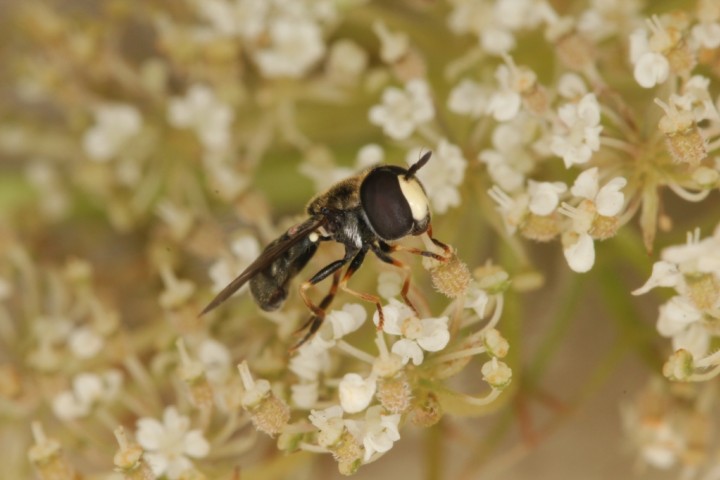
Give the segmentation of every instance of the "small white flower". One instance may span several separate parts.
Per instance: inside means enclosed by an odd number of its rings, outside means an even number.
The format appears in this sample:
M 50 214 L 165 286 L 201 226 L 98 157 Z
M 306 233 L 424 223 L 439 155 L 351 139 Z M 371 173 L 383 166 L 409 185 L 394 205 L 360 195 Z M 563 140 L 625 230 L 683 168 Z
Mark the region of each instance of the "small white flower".
M 399 274 L 393 271 L 386 271 L 380 273 L 378 277 L 378 292 L 383 299 L 389 300 L 398 296 L 401 292 L 403 279 Z
M 82 373 L 75 376 L 72 382 L 72 389 L 64 391 L 54 397 L 52 403 L 53 411 L 58 418 L 65 420 L 72 420 L 87 416 L 96 404 L 112 400 L 119 391 L 123 380 L 121 372 L 115 370 L 111 370 L 100 375 L 89 373 Z
M 720 22 L 709 22 L 707 23 L 700 23 L 692 27 L 692 38 L 703 48 L 711 50 L 720 47 Z
M 329 51 L 327 59 L 326 68 L 329 77 L 338 81 L 348 83 L 354 83 L 366 69 L 368 61 L 368 56 L 361 46 L 349 39 L 341 39 L 333 43 Z
M 373 30 L 380 40 L 380 57 L 382 61 L 388 64 L 392 64 L 403 58 L 408 53 L 410 44 L 408 35 L 402 32 L 391 32 L 382 21 L 377 20 L 373 22 Z
M 632 292 L 633 295 L 640 295 L 648 292 L 655 287 L 674 287 L 683 279 L 676 264 L 661 260 L 653 264 L 651 276 L 643 286 Z
M 570 72 L 572 73 L 566 73 L 561 76 L 558 82 L 558 93 L 564 98 L 570 100 L 579 100 L 587 93 L 587 87 L 584 80 L 578 74 Z
M 529 212 L 529 197 L 527 193 L 522 192 L 513 197 L 509 195 L 498 186 L 494 186 L 488 191 L 488 195 L 497 203 L 497 209 L 500 213 L 507 231 L 510 235 L 514 234 L 521 223 Z
M 635 30 L 630 37 L 630 59 L 634 66 L 634 76 L 639 85 L 645 88 L 651 88 L 666 81 L 670 72 L 670 63 L 664 52 L 670 49 L 674 44 L 673 38 L 655 16 L 648 24 L 652 31 L 651 37 L 644 28 Z
M 329 325 L 332 337 L 327 340 L 337 340 L 359 329 L 365 321 L 367 316 L 366 310 L 360 304 L 345 304 L 341 310 L 333 310 L 328 313 L 324 325 Z
M 478 118 L 484 114 L 488 107 L 489 91 L 485 86 L 470 79 L 464 79 L 456 86 L 452 90 L 448 99 L 448 106 L 449 110 L 457 114 L 470 116 L 472 118 Z
M 317 404 L 319 397 L 319 386 L 318 382 L 304 382 L 297 384 L 291 385 L 291 398 L 294 405 L 301 409 L 308 410 L 312 408 Z
M 660 308 L 660 313 L 657 323 L 657 329 L 661 336 L 672 338 L 674 351 L 682 348 L 690 352 L 694 358 L 701 358 L 707 354 L 710 342 L 710 335 L 702 324 L 702 313 L 685 297 L 679 295 L 672 298 Z
M 577 207 L 564 203 L 558 211 L 572 219 L 572 229 L 565 232 L 562 237 L 562 241 L 565 257 L 569 265 L 574 271 L 582 273 L 589 271 L 593 266 L 595 258 L 593 239 L 589 233 L 597 216 L 615 217 L 620 214 L 624 205 L 624 195 L 621 190 L 627 183 L 623 177 L 615 177 L 600 189 L 599 182 L 599 174 L 596 166 L 581 173 L 576 180 L 571 189 L 571 193 L 582 200 Z
M 230 126 L 234 118 L 234 112 L 230 106 L 217 99 L 215 92 L 205 85 L 193 85 L 187 92 L 185 97 L 171 99 L 168 108 L 168 120 L 170 124 L 178 128 L 190 128 L 195 131 L 204 147 L 210 150 L 223 150 L 230 146 Z
M 102 104 L 95 109 L 95 125 L 85 132 L 83 139 L 83 148 L 91 159 L 99 161 L 107 161 L 116 156 L 133 136 L 139 133 L 142 127 L 142 118 L 140 113 L 133 105 L 119 104 Z
M 269 11 L 272 7 L 272 3 L 265 0 L 244 0 L 240 1 L 228 0 L 204 0 L 196 3 L 200 15 L 210 22 L 213 29 L 221 36 L 237 36 L 248 39 L 254 39 L 261 35 L 265 27 Z
M 318 438 L 318 444 L 327 448 L 336 444 L 339 440 L 345 428 L 343 417 L 343 409 L 337 404 L 323 410 L 312 410 L 309 419 L 314 426 L 319 429 Z
M 621 211 L 624 205 L 624 195 L 621 190 L 627 184 L 627 180 L 622 177 L 616 177 L 607 182 L 601 189 L 599 186 L 599 172 L 597 166 L 593 168 L 583 171 L 577 178 L 571 189 L 571 193 L 575 196 L 593 201 L 596 207 L 597 212 L 601 215 L 610 217 L 618 215 Z
M 661 258 L 664 260 L 678 265 L 678 269 L 685 275 L 711 273 L 720 274 L 720 228 L 717 228 L 713 236 L 700 240 L 700 233 L 699 229 L 695 230 L 692 234 L 688 233 L 687 241 L 685 245 L 674 246 L 668 247 L 662 251 Z
M 476 282 L 472 282 L 465 295 L 465 303 L 463 307 L 473 309 L 478 317 L 483 318 L 489 301 L 489 297 L 485 291 L 485 290 L 479 288 Z
M 662 54 L 654 52 L 645 52 L 640 56 L 635 64 L 634 71 L 634 77 L 640 86 L 644 88 L 651 88 L 666 81 L 669 75 L 670 69 L 668 60 Z
M 364 462 L 367 463 L 375 458 L 377 454 L 385 453 L 390 450 L 395 442 L 400 439 L 399 428 L 399 423 L 401 418 L 401 414 L 386 415 L 382 415 L 382 407 L 378 405 L 370 408 L 366 411 L 364 430 L 362 438 L 362 442 L 365 450 L 364 458 Z
M 588 272 L 594 264 L 595 258 L 594 242 L 591 236 L 586 233 L 579 233 L 569 231 L 562 235 L 563 252 L 566 260 L 570 268 L 574 271 L 580 273 Z
M 98 334 L 95 330 L 87 326 L 80 326 L 80 327 L 73 329 L 68 336 L 68 345 L 71 352 L 78 358 L 85 359 L 92 358 L 100 352 L 104 346 L 105 342 L 102 336 Z
M 592 93 L 588 93 L 581 98 L 579 102 L 566 104 L 560 107 L 558 114 L 560 121 L 555 130 L 551 143 L 551 149 L 553 153 L 563 158 L 566 167 L 568 168 L 575 164 L 583 164 L 590 160 L 592 153 L 599 150 L 600 144 L 600 134 L 603 128 L 600 124 L 600 109 L 596 96 Z
M 298 376 L 302 381 L 309 382 L 316 382 L 321 374 L 327 372 L 330 366 L 330 357 L 327 349 L 333 345 L 326 342 L 317 341 L 318 336 L 316 334 L 312 339 L 304 344 L 298 349 L 296 354 L 291 357 L 289 366 L 290 370 Z
M 545 216 L 550 215 L 557 207 L 560 201 L 560 195 L 567 191 L 567 186 L 561 182 L 536 182 L 529 179 L 528 186 L 528 192 L 530 196 L 528 208 L 534 215 Z
M 211 265 L 209 271 L 209 275 L 213 284 L 212 288 L 214 292 L 219 292 L 228 284 L 253 261 L 258 257 L 261 252 L 259 243 L 255 237 L 251 235 L 241 235 L 232 242 L 230 248 L 234 255 L 231 259 L 223 257 Z M 246 283 L 239 291 L 246 291 L 248 287 Z
M 515 31 L 525 28 L 534 28 L 547 16 L 548 8 L 545 3 L 532 0 L 501 0 L 496 2 L 472 1 L 452 1 L 453 9 L 449 15 L 448 22 L 450 28 L 455 34 L 471 33 L 477 36 L 483 50 L 492 55 L 502 55 L 516 46 Z
M 269 78 L 284 77 L 298 78 L 305 74 L 325 53 L 325 46 L 319 25 L 305 18 L 278 18 L 271 22 L 268 30 L 270 46 L 254 52 L 254 58 L 263 74 Z
M 159 298 L 159 303 L 163 308 L 171 310 L 176 308 L 187 302 L 194 293 L 195 289 L 195 285 L 192 281 L 183 279 L 178 279 L 168 264 L 161 266 L 161 275 L 163 283 L 165 287 Z
M 156 214 L 169 226 L 174 238 L 179 240 L 184 239 L 191 229 L 195 219 L 193 213 L 189 210 L 175 204 L 167 198 L 160 201 L 156 207 Z
M 645 6 L 641 0 L 591 0 L 589 8 L 583 12 L 578 20 L 578 30 L 583 34 L 597 43 L 613 35 L 626 32 L 629 28 L 637 22 L 639 11 Z
M 681 95 L 674 93 L 670 95 L 670 103 L 676 107 L 681 111 L 690 112 L 695 122 L 701 122 L 704 120 L 720 120 L 720 115 L 714 103 L 710 94 L 710 78 L 699 75 L 694 75 L 682 84 Z
M 368 407 L 374 396 L 376 389 L 376 378 L 372 375 L 365 379 L 355 373 L 348 373 L 342 379 L 338 387 L 340 402 L 343 410 L 348 413 L 356 413 L 364 410 Z
M 440 351 L 448 344 L 450 337 L 448 326 L 448 317 L 418 319 L 412 310 L 406 305 L 392 298 L 390 304 L 384 307 L 384 323 L 383 330 L 387 333 L 393 335 L 399 335 L 403 337 L 394 343 L 391 349 L 392 352 L 402 358 L 404 364 L 412 360 L 415 365 L 421 364 L 424 358 L 424 351 L 433 352 Z M 378 326 L 379 317 L 376 311 L 373 320 Z
M 500 90 L 491 95 L 488 103 L 487 110 L 497 121 L 502 122 L 512 120 L 520 111 L 522 104 L 522 98 L 519 92 L 512 87 L 512 73 L 511 68 L 507 65 L 503 64 L 498 66 L 495 76 L 501 86 Z
M 498 125 L 493 132 L 492 137 L 493 149 L 483 150 L 477 158 L 486 164 L 490 175 L 494 183 L 507 192 L 516 193 L 524 189 L 526 175 L 536 167 L 536 161 L 530 153 L 530 145 L 536 135 L 538 128 L 537 120 L 533 119 L 528 115 L 521 113 L 509 122 Z
M 418 126 L 433 119 L 435 114 L 429 87 L 426 81 L 421 79 L 413 79 L 406 84 L 405 89 L 390 87 L 386 88 L 382 96 L 382 104 L 374 106 L 370 109 L 369 116 L 370 122 L 383 128 L 383 133 L 396 140 L 400 140 L 408 138 Z
M 141 418 L 137 423 L 136 439 L 145 451 L 144 456 L 156 476 L 166 476 L 171 480 L 180 478 L 181 474 L 192 467 L 192 461 L 187 457 L 200 458 L 207 456 L 211 447 L 199 429 L 190 430 L 190 421 L 187 417 L 180 415 L 175 407 L 171 406 L 165 409 L 162 423 L 153 418 Z
M 417 174 L 424 187 L 434 212 L 441 214 L 446 212 L 449 208 L 459 206 L 461 201 L 458 187 L 462 184 L 467 163 L 460 148 L 445 139 L 441 139 L 433 153 L 433 157 Z M 413 149 L 408 153 L 406 160 L 409 165 L 415 163 L 421 154 L 421 150 Z
M 494 328 L 490 328 L 485 331 L 483 335 L 483 344 L 487 350 L 488 354 L 494 357 L 500 358 L 504 358 L 507 354 L 510 348 L 509 343 L 500 333 L 499 331 Z
M 512 370 L 504 362 L 499 361 L 497 357 L 494 357 L 484 364 L 481 369 L 484 381 L 494 388 L 501 389 L 510 384 L 512 377 Z
M 367 168 L 382 162 L 384 158 L 384 152 L 381 146 L 375 143 L 371 143 L 363 146 L 358 152 L 356 158 L 356 165 L 361 169 Z
M 227 379 L 231 372 L 231 356 L 226 346 L 219 342 L 211 338 L 207 338 L 202 341 L 197 349 L 197 356 L 202 364 L 206 377 L 212 382 L 219 383 Z

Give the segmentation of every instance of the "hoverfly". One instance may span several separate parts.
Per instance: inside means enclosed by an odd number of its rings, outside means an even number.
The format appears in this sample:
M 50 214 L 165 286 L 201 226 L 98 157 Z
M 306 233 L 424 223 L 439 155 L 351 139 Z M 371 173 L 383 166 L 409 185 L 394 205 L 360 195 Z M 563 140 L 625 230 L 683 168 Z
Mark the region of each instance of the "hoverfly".
M 432 242 L 448 255 L 451 247 L 432 237 L 429 203 L 424 188 L 416 176 L 417 171 L 427 163 L 432 153 L 427 151 L 418 161 L 408 168 L 387 165 L 371 167 L 334 185 L 311 199 L 306 208 L 309 219 L 290 229 L 267 246 L 260 256 L 218 294 L 202 311 L 202 315 L 216 308 L 249 281 L 251 294 L 260 308 L 268 312 L 280 308 L 287 296 L 290 282 L 305 266 L 315 253 L 320 242 L 335 241 L 345 246 L 345 253 L 343 257 L 326 265 L 300 286 L 300 294 L 312 315 L 299 331 L 308 330 L 294 349 L 306 342 L 320 327 L 339 287 L 350 294 L 375 304 L 379 314 L 379 328 L 382 328 L 383 314 L 379 297 L 350 289 L 347 285 L 349 279 L 360 268 L 369 250 L 382 261 L 404 269 L 406 274 L 401 292 L 402 299 L 415 311 L 407 295 L 411 284 L 409 267 L 390 255 L 399 249 L 445 262 L 449 257 L 425 250 L 389 243 L 410 235 L 416 236 L 427 232 Z M 307 290 L 332 274 L 332 287 L 319 304 L 314 304 L 307 295 Z M 344 275 L 340 276 L 342 268 L 348 264 Z

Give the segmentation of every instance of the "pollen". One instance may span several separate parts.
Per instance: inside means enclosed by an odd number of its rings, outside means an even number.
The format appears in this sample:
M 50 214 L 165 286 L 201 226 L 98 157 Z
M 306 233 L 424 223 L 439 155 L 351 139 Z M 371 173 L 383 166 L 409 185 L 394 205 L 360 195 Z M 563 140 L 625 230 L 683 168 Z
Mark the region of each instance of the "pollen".
M 363 456 L 363 448 L 358 442 L 347 430 L 342 436 L 338 443 L 332 449 L 333 456 L 338 463 L 339 472 L 344 475 L 351 475 L 355 473 L 362 464 Z
M 667 104 L 656 98 L 655 103 L 661 107 L 665 112 L 659 123 L 659 128 L 661 132 L 665 134 L 667 148 L 676 162 L 697 166 L 707 155 L 707 148 L 705 140 L 702 136 L 690 112 L 678 110 L 673 103 Z
M 457 298 L 465 293 L 469 285 L 471 278 L 470 272 L 466 264 L 459 259 L 457 255 L 453 252 L 448 260 L 439 264 L 430 270 L 433 286 L 437 291 L 450 298 Z
M 544 216 L 529 213 L 520 227 L 521 234 L 529 239 L 541 242 L 548 242 L 555 238 L 560 233 L 560 224 L 558 216 L 556 213 Z
M 274 436 L 280 433 L 288 423 L 290 419 L 290 410 L 287 404 L 278 398 L 272 393 L 264 399 L 254 408 L 250 412 L 252 421 L 257 429 L 271 436 Z
M 684 40 L 679 40 L 672 49 L 666 52 L 671 71 L 682 77 L 689 76 L 690 73 L 697 64 L 697 60 L 686 41 Z
M 689 289 L 688 288 L 688 295 L 696 307 L 701 310 L 712 310 L 720 298 L 720 283 L 717 278 L 712 272 L 686 278 Z
M 592 237 L 597 240 L 604 240 L 615 236 L 619 228 L 620 224 L 618 217 L 614 216 L 605 216 L 597 214 L 594 219 L 591 228 L 589 232 Z
M 380 380 L 376 395 L 382 406 L 388 411 L 394 414 L 399 413 L 403 413 L 411 406 L 412 392 L 411 387 L 404 375 L 394 378 Z
M 666 145 L 674 160 L 679 163 L 686 163 L 696 167 L 707 155 L 706 143 L 696 125 L 693 124 L 690 128 L 681 132 L 666 135 Z

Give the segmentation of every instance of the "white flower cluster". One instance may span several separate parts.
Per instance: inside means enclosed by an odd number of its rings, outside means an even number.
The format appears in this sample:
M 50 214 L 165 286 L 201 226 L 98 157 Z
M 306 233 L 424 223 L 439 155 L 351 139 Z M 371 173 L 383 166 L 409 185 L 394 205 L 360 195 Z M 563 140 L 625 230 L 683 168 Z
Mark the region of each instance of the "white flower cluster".
M 490 192 L 491 197 L 495 200 L 509 232 L 514 233 L 516 229 L 540 218 L 552 219 L 558 214 L 565 216 L 568 221 L 553 220 L 553 225 L 549 232 L 524 230 L 524 234 L 534 234 L 539 241 L 556 235 L 559 231 L 562 235 L 563 252 L 570 268 L 579 273 L 590 271 L 595 261 L 594 239 L 604 239 L 613 234 L 617 226 L 617 218 L 622 212 L 625 202 L 625 197 L 622 191 L 627 182 L 623 177 L 616 177 L 610 180 L 601 187 L 598 168 L 594 167 L 581 173 L 577 178 L 567 194 L 568 187 L 563 182 L 540 182 L 528 181 L 527 192 L 512 197 L 496 186 Z
M 324 25 L 334 21 L 336 14 L 334 2 L 326 0 L 317 1 L 305 0 L 290 2 L 279 0 L 205 0 L 196 2 L 198 12 L 209 24 L 209 28 L 200 31 L 205 34 L 241 39 L 263 75 L 269 78 L 286 77 L 296 78 L 304 75 L 325 55 Z
M 154 474 L 159 477 L 164 476 L 171 480 L 178 479 L 192 467 L 192 462 L 189 458 L 204 458 L 210 451 L 210 445 L 203 435 L 202 431 L 197 429 L 190 430 L 190 419 L 180 414 L 174 406 L 169 406 L 164 410 L 162 422 L 154 418 L 145 417 L 138 420 L 136 437 L 139 444 L 145 450 L 144 457 L 150 466 Z
M 458 34 L 472 34 L 478 37 L 479 43 L 483 50 L 490 54 L 500 55 L 513 49 L 516 45 L 515 32 L 519 30 L 533 28 L 545 20 L 550 10 L 546 2 L 534 0 L 501 0 L 494 2 L 487 2 L 479 0 L 452 0 L 453 9 L 448 18 L 448 24 L 451 30 Z
M 94 111 L 96 124 L 86 131 L 83 137 L 83 147 L 87 155 L 93 160 L 101 162 L 109 161 L 119 155 L 130 142 L 142 129 L 142 116 L 136 107 L 127 104 L 113 103 L 106 103 L 97 106 Z
M 308 419 L 317 429 L 311 443 L 302 444 L 304 449 L 332 452 L 344 473 L 351 472 L 362 464 L 374 461 L 388 451 L 400 437 L 400 428 L 411 415 L 416 386 L 408 382 L 408 374 L 431 360 L 431 365 L 467 361 L 474 355 L 486 353 L 492 358 L 482 366 L 483 378 L 492 390 L 487 397 L 462 396 L 470 405 L 479 405 L 492 401 L 511 380 L 511 372 L 508 366 L 499 360 L 507 354 L 509 344 L 494 328 L 502 312 L 501 294 L 493 297 L 493 317 L 482 330 L 466 340 L 451 353 L 444 353 L 451 340 L 448 316 L 421 318 L 406 304 L 393 297 L 400 292 L 400 277 L 392 271 L 380 278 L 379 288 L 390 301 L 382 307 L 383 321 L 381 325 L 379 312 L 374 312 L 373 321 L 378 328 L 376 340 L 377 354 L 371 354 L 348 343 L 344 338 L 359 329 L 366 320 L 365 310 L 358 304 L 346 304 L 342 309 L 329 312 L 323 324 L 314 337 L 300 347 L 289 363 L 299 382 L 291 387 L 291 399 L 295 408 L 311 412 Z M 491 299 L 485 291 L 473 282 L 467 293 L 467 298 L 455 306 L 462 311 L 463 329 L 483 319 Z M 333 380 L 332 376 L 337 367 L 336 352 L 355 359 L 366 369 L 344 374 L 340 379 Z M 504 281 L 498 276 L 492 276 L 488 286 Z M 335 391 L 337 396 L 328 398 Z
M 63 391 L 55 396 L 52 401 L 52 408 L 56 416 L 62 420 L 73 420 L 84 417 L 90 414 L 93 408 L 101 404 L 112 401 L 117 395 L 120 390 L 123 381 L 122 374 L 116 370 L 110 370 L 100 375 L 91 373 L 82 373 L 75 376 L 72 382 L 72 389 Z
M 674 354 L 667 363 L 664 371 L 667 376 L 679 380 L 704 379 L 712 377 L 720 373 L 717 368 L 720 363 L 720 359 L 710 350 L 712 340 L 720 335 L 720 330 L 716 325 L 716 319 L 720 317 L 720 228 L 716 228 L 714 235 L 701 241 L 698 230 L 689 235 L 685 245 L 669 247 L 662 251 L 660 260 L 653 265 L 652 273 L 647 282 L 632 294 L 639 295 L 658 287 L 673 288 L 676 294 L 661 306 L 656 327 L 661 336 L 671 338 Z M 712 370 L 702 374 L 708 368 Z
M 709 447 L 710 431 L 707 427 L 708 419 L 707 400 L 711 387 L 708 383 L 700 386 L 685 384 L 685 389 L 676 389 L 677 385 L 669 384 L 661 378 L 653 377 L 639 392 L 633 402 L 623 405 L 621 410 L 623 426 L 632 445 L 638 449 L 641 462 L 658 469 L 667 470 L 679 464 L 685 464 L 688 458 L 703 458 Z M 712 478 L 717 467 L 713 465 L 705 466 L 694 462 L 684 465 L 683 478 Z

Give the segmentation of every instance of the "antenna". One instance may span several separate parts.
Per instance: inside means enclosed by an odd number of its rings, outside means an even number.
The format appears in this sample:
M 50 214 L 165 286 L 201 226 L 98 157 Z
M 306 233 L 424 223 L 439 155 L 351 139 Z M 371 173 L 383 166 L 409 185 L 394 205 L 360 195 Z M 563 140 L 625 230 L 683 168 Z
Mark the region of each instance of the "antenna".
M 407 180 L 413 177 L 419 169 L 423 167 L 429 160 L 432 154 L 432 151 L 429 151 L 424 154 L 421 157 L 417 162 L 410 167 L 404 177 Z

